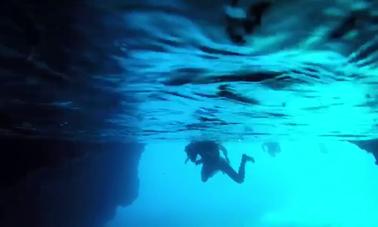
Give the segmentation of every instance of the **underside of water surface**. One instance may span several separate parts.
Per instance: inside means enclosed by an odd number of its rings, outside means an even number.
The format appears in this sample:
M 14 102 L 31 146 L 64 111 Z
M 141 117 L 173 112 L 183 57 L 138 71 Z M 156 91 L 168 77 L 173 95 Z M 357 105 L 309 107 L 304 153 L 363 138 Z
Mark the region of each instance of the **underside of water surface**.
M 51 8 L 54 23 L 44 23 L 48 15 L 38 12 L 38 7 L 24 6 L 35 10 L 28 14 L 36 25 L 30 25 L 17 21 L 2 21 L 4 26 L 20 28 L 27 27 L 27 32 L 41 38 L 38 43 L 28 39 L 22 48 L 11 46 L 16 41 L 11 35 L 4 37 L 9 40 L 1 45 L 3 64 L 3 88 L 2 133 L 12 135 L 55 136 L 96 140 L 116 140 L 137 137 L 141 140 L 183 140 L 201 137 L 226 140 L 313 137 L 343 140 L 355 140 L 374 139 L 377 135 L 377 36 L 378 5 L 373 1 L 362 0 L 354 1 L 343 0 L 333 1 L 308 0 L 268 1 L 214 1 L 168 0 L 157 3 L 153 1 L 112 0 L 106 3 L 99 1 L 77 3 L 68 9 L 77 13 L 74 20 L 66 21 L 62 28 L 68 39 L 64 39 L 58 31 L 50 32 L 55 23 L 63 24 L 59 9 L 66 6 L 43 5 Z M 15 71 L 9 72 L 18 60 L 23 63 Z M 22 111 L 27 108 L 33 108 L 33 112 Z
M 205 136 L 216 139 L 255 139 L 313 137 L 331 138 L 341 140 L 354 140 L 376 138 L 376 85 L 377 42 L 376 35 L 377 5 L 372 1 L 271 1 L 267 9 L 261 12 L 261 21 L 250 34 L 231 21 L 239 16 L 243 18 L 250 7 L 262 1 L 241 1 L 234 6 L 220 1 L 170 1 L 164 4 L 133 2 L 125 7 L 124 18 L 131 37 L 124 39 L 122 44 L 127 56 L 123 61 L 133 81 L 124 88 L 126 92 L 131 92 L 142 101 L 138 108 L 143 117 L 139 134 L 146 139 L 185 139 Z M 243 42 L 233 42 L 228 31 L 230 26 L 240 30 Z M 235 16 L 230 9 L 240 13 Z
M 377 227 L 378 192 L 378 88 L 378 2 L 371 0 L 257 0 L 69 0 L 56 2 L 40 0 L 4 0 L 0 5 L 0 115 L 0 152 L 4 151 L 0 161 L 0 226 L 9 227 L 105 227 L 213 227 Z M 245 154 L 250 158 L 245 168 L 245 179 L 234 182 L 224 169 L 215 171 L 206 183 L 201 181 L 204 163 L 188 162 L 185 151 L 187 144 L 194 141 L 209 141 L 225 146 L 230 159 L 226 167 L 237 171 Z M 220 160 L 227 161 L 224 154 Z

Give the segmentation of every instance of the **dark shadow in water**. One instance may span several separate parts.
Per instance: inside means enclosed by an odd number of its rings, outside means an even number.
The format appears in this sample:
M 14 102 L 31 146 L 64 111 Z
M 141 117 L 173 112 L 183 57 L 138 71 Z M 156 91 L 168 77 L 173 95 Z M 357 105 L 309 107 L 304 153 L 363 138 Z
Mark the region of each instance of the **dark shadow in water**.
M 143 146 L 136 143 L 129 143 L 109 142 L 105 143 L 89 142 L 80 142 L 45 139 L 31 139 L 9 138 L 1 137 L 0 142 L 1 151 L 0 170 L 1 181 L 0 186 L 0 226 L 9 227 L 23 226 L 56 227 L 78 226 L 87 227 L 100 227 L 114 215 L 117 206 L 124 206 L 129 204 L 136 198 L 138 189 L 137 166 Z
M 349 141 L 355 144 L 362 149 L 363 149 L 374 155 L 376 162 L 377 166 L 378 164 L 378 139 L 372 139 L 374 140 L 369 140 L 353 141 Z
M 118 138 L 111 138 L 102 132 L 114 129 L 115 124 L 108 121 L 116 115 L 122 114 L 131 115 L 135 113 L 136 99 L 118 92 L 119 84 L 112 81 L 121 81 L 119 75 L 125 72 L 115 56 L 125 55 L 115 44 L 127 36 L 121 15 L 111 11 L 102 9 L 83 0 L 52 1 L 38 0 L 5 0 L 0 3 L 0 151 L 0 227 L 18 227 L 22 226 L 39 227 L 101 227 L 113 214 L 117 206 L 130 204 L 137 195 L 138 182 L 136 173 L 138 160 L 143 147 L 130 137 L 122 138 L 128 142 L 117 142 Z

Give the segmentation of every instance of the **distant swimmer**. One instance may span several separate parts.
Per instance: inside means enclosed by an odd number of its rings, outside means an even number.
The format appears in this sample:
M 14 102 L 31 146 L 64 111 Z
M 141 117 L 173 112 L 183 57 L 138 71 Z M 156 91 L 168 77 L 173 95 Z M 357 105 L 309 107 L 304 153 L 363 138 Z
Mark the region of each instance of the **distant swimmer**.
M 274 157 L 275 156 L 279 153 L 281 152 L 281 151 L 279 143 L 273 142 L 267 142 L 263 144 L 262 147 L 264 151 L 269 153 L 270 155 Z
M 221 145 L 213 141 L 198 141 L 196 142 L 192 142 L 186 146 L 185 151 L 187 154 L 187 158 L 185 163 L 187 163 L 189 160 L 197 165 L 202 164 L 201 178 L 203 182 L 205 182 L 216 173 L 220 171 L 226 174 L 233 180 L 238 183 L 243 183 L 245 176 L 245 165 L 247 161 L 255 162 L 253 158 L 245 154 L 243 154 L 239 168 L 239 170 L 237 173 L 230 165 L 230 163 L 227 150 Z M 220 149 L 223 153 L 224 158 L 220 156 Z M 196 158 L 200 156 L 199 160 Z

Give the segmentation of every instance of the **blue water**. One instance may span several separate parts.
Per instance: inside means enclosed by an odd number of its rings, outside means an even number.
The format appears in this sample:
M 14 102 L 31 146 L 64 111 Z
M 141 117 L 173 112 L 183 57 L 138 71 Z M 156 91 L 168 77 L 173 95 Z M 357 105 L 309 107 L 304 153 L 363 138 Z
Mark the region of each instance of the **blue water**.
M 0 92 L 0 136 L 24 136 L 34 138 L 69 139 L 82 143 L 116 141 L 116 145 L 139 142 L 147 145 L 138 166 L 139 185 L 137 197 L 130 206 L 119 208 L 106 227 L 378 227 L 378 169 L 374 156 L 349 141 L 378 139 L 378 0 L 232 0 L 192 0 L 84 0 L 72 6 L 68 4 L 57 5 L 41 3 L 35 8 L 26 4 L 8 11 L 0 27 L 10 28 L 10 34 L 1 35 L 7 42 L 0 44 L 1 74 L 4 87 Z M 236 170 L 244 153 L 254 157 L 256 163 L 247 163 L 245 181 L 241 184 L 235 183 L 226 174 L 218 173 L 204 184 L 201 180 L 201 167 L 190 163 L 185 164 L 185 146 L 193 140 L 215 140 L 228 149 L 232 167 Z M 116 190 L 93 190 L 92 194 L 112 192 L 116 194 L 105 198 L 109 203 L 104 205 L 107 215 L 120 196 L 117 189 L 121 184 L 108 185 Z M 98 169 L 91 165 L 99 160 L 95 150 L 88 158 L 88 164 L 96 173 L 109 164 L 107 159 Z M 33 194 L 49 190 L 44 184 L 29 188 Z M 268 2 L 268 8 L 260 11 L 250 7 L 262 1 Z M 86 161 L 87 156 L 86 151 L 72 156 L 73 166 L 79 165 L 75 155 Z M 54 197 L 54 190 L 65 191 L 53 180 L 53 187 L 46 198 Z M 58 161 L 72 158 L 69 152 L 57 156 Z M 41 41 L 28 40 L 28 32 L 40 37 Z M 276 151 L 265 150 L 268 143 L 277 144 Z M 61 176 L 60 169 L 56 168 L 49 176 Z M 54 159 L 49 152 L 40 163 Z M 105 186 L 101 182 L 108 178 L 104 174 L 96 186 Z M 76 176 L 67 166 L 67 172 L 81 180 L 82 175 Z M 69 176 L 67 180 L 69 188 L 74 182 Z M 35 17 L 36 23 L 23 21 Z M 26 169 L 34 169 L 34 165 L 25 165 Z M 58 20 L 49 20 L 55 13 Z M 11 0 L 12 5 L 17 5 L 19 1 Z M 18 40 L 25 43 L 18 48 Z M 131 200 L 134 196 L 123 194 Z M 70 12 L 66 22 L 66 10 Z M 34 176 L 26 174 L 26 180 Z
M 129 36 L 117 43 L 124 56 L 119 59 L 127 71 L 127 80 L 118 84 L 121 93 L 134 95 L 138 103 L 138 116 L 120 115 L 111 121 L 126 128 L 132 121 L 140 128 L 135 133 L 142 141 L 185 140 L 202 137 L 204 131 L 208 138 L 227 140 L 266 140 L 282 138 L 320 137 L 341 140 L 367 139 L 376 138 L 377 132 L 375 125 L 377 121 L 376 107 L 377 99 L 377 57 L 376 16 L 377 4 L 372 1 L 328 1 L 308 0 L 273 1 L 271 8 L 263 15 L 261 23 L 252 34 L 245 34 L 245 44 L 238 44 L 231 41 L 226 32 L 226 15 L 237 17 L 247 10 L 248 5 L 259 1 L 244 0 L 230 10 L 227 1 L 170 0 L 157 3 L 150 1 L 114 1 L 112 10 L 121 12 Z M 347 29 L 340 29 L 350 18 L 356 22 Z M 110 135 L 120 135 L 116 132 Z
M 138 102 L 136 115 L 120 115 L 111 120 L 120 126 L 126 126 L 135 121 L 138 131 L 126 132 L 122 131 L 108 132 L 112 135 L 132 134 L 147 145 L 139 166 L 140 189 L 138 199 L 130 207 L 120 208 L 108 227 L 128 226 L 139 227 L 159 226 L 164 227 L 207 227 L 214 226 L 237 227 L 378 227 L 378 169 L 373 156 L 346 141 L 377 138 L 377 29 L 377 4 L 373 1 L 340 0 L 336 1 L 307 0 L 273 1 L 272 7 L 264 14 L 261 24 L 252 34 L 245 35 L 243 45 L 232 42 L 225 32 L 225 15 L 244 18 L 248 5 L 257 1 L 241 1 L 235 8 L 223 1 L 170 0 L 161 2 L 149 1 L 114 1 L 104 8 L 122 13 L 129 36 L 117 43 L 126 56 L 119 58 L 129 75 L 118 91 L 134 96 Z M 192 139 L 212 139 L 222 142 L 228 150 L 233 167 L 237 169 L 242 153 L 248 153 L 256 159 L 256 164 L 248 163 L 245 183 L 238 185 L 220 172 L 204 184 L 200 179 L 200 166 L 185 163 L 184 146 Z M 281 151 L 274 156 L 262 150 L 262 143 L 274 141 L 280 143 Z
M 217 174 L 206 183 L 202 183 L 200 179 L 200 167 L 190 164 L 184 164 L 185 156 L 183 149 L 186 143 L 154 143 L 147 146 L 140 163 L 139 170 L 140 185 L 139 198 L 130 206 L 125 208 L 119 207 L 115 218 L 109 223 L 108 227 L 130 226 L 137 227 L 147 227 L 151 226 L 164 227 L 209 227 L 213 226 L 240 227 L 350 227 L 358 226 L 371 227 L 378 226 L 377 214 L 378 210 L 378 169 L 374 157 L 354 145 L 344 142 L 333 142 L 321 143 L 314 141 L 281 142 L 281 152 L 274 157 L 262 150 L 260 143 L 237 142 L 224 143 L 225 147 L 229 150 L 231 163 L 234 167 L 238 167 L 242 152 L 249 154 L 256 158 L 256 163 L 247 165 L 245 183 L 237 184 L 221 173 Z

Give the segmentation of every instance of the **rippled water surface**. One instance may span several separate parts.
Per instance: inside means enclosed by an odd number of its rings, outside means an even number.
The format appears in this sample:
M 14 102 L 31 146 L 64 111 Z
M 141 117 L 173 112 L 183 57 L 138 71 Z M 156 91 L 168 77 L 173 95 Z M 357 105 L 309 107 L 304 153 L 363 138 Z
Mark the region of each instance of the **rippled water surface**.
M 123 89 L 134 94 L 141 102 L 138 111 L 142 116 L 140 136 L 150 139 L 184 138 L 201 136 L 230 138 L 234 139 L 283 137 L 318 136 L 343 139 L 356 139 L 376 137 L 377 71 L 377 41 L 376 35 L 378 16 L 377 5 L 372 1 L 296 1 L 271 1 L 271 5 L 262 15 L 261 22 L 251 34 L 241 31 L 245 43 L 234 43 L 227 32 L 227 15 L 234 17 L 243 16 L 250 4 L 257 4 L 259 1 L 240 1 L 235 7 L 218 1 L 168 1 L 164 4 L 144 3 L 138 2 L 122 5 L 126 25 L 130 35 L 121 44 L 126 56 L 122 60 L 130 75 L 131 83 Z M 123 115 L 118 120 L 122 121 Z
M 19 122 L 15 125 L 3 127 L 4 133 L 23 133 L 27 131 L 40 131 L 40 135 L 52 135 L 55 131 L 61 136 L 91 138 L 124 138 L 137 135 L 141 140 L 180 139 L 203 137 L 219 139 L 257 139 L 311 137 L 316 136 L 346 140 L 375 138 L 377 134 L 377 93 L 378 3 L 366 0 L 352 1 L 345 0 L 329 1 L 323 0 L 251 1 L 212 1 L 178 0 L 152 1 L 114 0 L 106 3 L 96 1 L 88 4 L 99 11 L 111 15 L 100 25 L 109 28 L 109 35 L 74 24 L 75 29 L 84 31 L 89 41 L 81 46 L 95 46 L 93 53 L 64 49 L 65 53 L 73 52 L 78 59 L 72 60 L 81 67 L 89 63 L 107 68 L 102 72 L 91 73 L 91 83 L 82 84 L 83 72 L 76 66 L 70 66 L 70 71 L 65 73 L 42 60 L 24 64 L 37 72 L 41 78 L 26 79 L 22 82 L 9 82 L 4 92 L 12 95 L 17 88 L 17 98 L 7 99 L 7 106 L 25 116 L 20 106 L 34 106 L 37 112 L 47 116 L 28 116 L 29 122 Z M 49 85 L 48 92 L 41 88 L 46 81 L 44 74 L 49 74 L 49 79 L 69 81 L 67 87 Z M 2 45 L 2 52 L 17 58 L 18 52 Z M 64 110 L 61 122 L 49 121 L 49 117 Z M 24 90 L 33 91 L 38 100 L 30 103 L 28 99 L 29 93 Z M 82 20 L 89 24 L 101 24 L 90 19 L 82 12 Z M 5 114 L 4 118 L 7 123 L 10 117 Z M 17 87 L 22 83 L 28 88 Z M 112 61 L 117 62 L 117 66 L 111 65 Z M 65 75 L 70 73 L 70 80 Z

